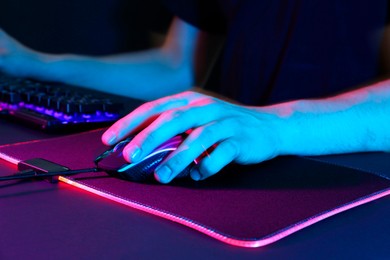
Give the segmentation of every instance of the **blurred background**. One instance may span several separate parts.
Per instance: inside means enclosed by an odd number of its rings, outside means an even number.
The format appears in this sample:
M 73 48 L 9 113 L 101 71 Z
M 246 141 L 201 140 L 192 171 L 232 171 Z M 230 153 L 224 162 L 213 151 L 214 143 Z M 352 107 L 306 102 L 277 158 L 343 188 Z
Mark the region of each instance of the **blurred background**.
M 173 16 L 161 5 L 159 0 L 41 0 L 0 0 L 0 27 L 15 38 L 31 48 L 41 51 L 52 53 L 72 53 L 90 55 L 100 55 L 140 50 L 156 45 L 161 41 Z

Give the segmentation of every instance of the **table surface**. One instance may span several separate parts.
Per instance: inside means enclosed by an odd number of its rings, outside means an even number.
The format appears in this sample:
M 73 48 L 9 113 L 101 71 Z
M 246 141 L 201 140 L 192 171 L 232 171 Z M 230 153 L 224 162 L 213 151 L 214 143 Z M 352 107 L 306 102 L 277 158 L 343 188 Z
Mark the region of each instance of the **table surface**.
M 250 249 L 227 245 L 184 226 L 124 206 L 78 189 L 63 183 L 51 184 L 45 181 L 18 181 L 0 183 L 0 259 L 27 259 L 31 258 L 50 259 L 117 259 L 138 258 L 147 259 L 157 257 L 175 259 L 223 259 L 293 258 L 306 259 L 353 258 L 388 258 L 390 254 L 390 200 L 389 196 L 332 217 L 265 247 Z M 55 135 L 45 133 L 0 119 L 0 144 L 5 144 L 54 137 Z M 0 160 L 0 175 L 10 174 L 16 171 L 15 166 Z

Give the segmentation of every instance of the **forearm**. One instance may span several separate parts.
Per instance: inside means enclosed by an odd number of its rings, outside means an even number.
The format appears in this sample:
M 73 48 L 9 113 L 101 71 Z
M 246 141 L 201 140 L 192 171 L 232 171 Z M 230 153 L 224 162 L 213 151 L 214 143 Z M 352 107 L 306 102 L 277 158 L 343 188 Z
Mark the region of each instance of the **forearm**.
M 350 92 L 330 98 L 315 100 L 300 100 L 257 109 L 263 112 L 265 112 L 272 117 L 275 124 L 275 128 L 278 134 L 280 146 L 279 154 L 316 155 L 365 151 L 390 151 L 390 81 L 385 81 L 375 85 Z
M 172 57 L 161 49 L 154 49 L 136 53 L 105 57 L 91 57 L 72 55 L 61 55 L 39 54 L 30 67 L 28 76 L 45 80 L 56 81 L 82 86 L 116 94 L 138 98 L 147 100 L 182 91 L 190 87 L 192 82 L 192 69 L 189 63 L 173 60 Z
M 199 30 L 179 19 L 174 19 L 168 33 L 165 41 L 161 47 L 145 51 L 101 57 L 91 57 L 76 55 L 60 55 L 41 53 L 22 45 L 4 32 L 0 30 L 0 70 L 18 76 L 30 77 L 43 80 L 56 81 L 77 85 L 112 93 L 147 100 L 153 99 L 186 90 L 192 86 L 193 76 L 193 60 Z

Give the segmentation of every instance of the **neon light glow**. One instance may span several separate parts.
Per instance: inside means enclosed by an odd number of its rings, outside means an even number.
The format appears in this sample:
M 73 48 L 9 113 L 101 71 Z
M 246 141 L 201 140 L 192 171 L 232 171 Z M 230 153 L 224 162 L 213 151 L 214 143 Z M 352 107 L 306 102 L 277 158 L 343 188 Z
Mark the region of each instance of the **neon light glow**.
M 0 153 L 0 159 L 2 159 L 13 164 L 17 165 L 17 164 L 21 161 L 17 159 L 7 155 L 3 153 Z
M 107 112 L 97 111 L 93 113 L 89 114 L 75 113 L 69 114 L 65 114 L 62 112 L 56 111 L 52 109 L 46 108 L 41 106 L 37 106 L 23 102 L 19 102 L 18 104 L 11 104 L 3 102 L 0 102 L 0 111 L 7 111 L 11 114 L 14 113 L 19 109 L 27 109 L 46 115 L 54 117 L 59 120 L 61 124 L 73 123 L 92 122 L 103 122 L 115 120 L 119 119 L 119 114 L 115 114 Z
M 193 229 L 207 235 L 224 243 L 235 246 L 253 248 L 264 246 L 270 244 L 298 231 L 314 224 L 320 221 L 340 213 L 386 196 L 390 194 L 390 188 L 385 189 L 355 200 L 351 202 L 304 220 L 281 231 L 270 235 L 269 237 L 249 240 L 234 238 L 221 234 L 202 225 L 180 216 L 145 205 L 132 201 L 121 198 L 109 193 L 106 193 L 70 179 L 60 176 L 58 180 L 73 186 L 97 195 L 99 196 L 147 213 L 178 223 Z M 17 159 L 2 153 L 0 153 L 0 158 L 13 164 L 17 165 L 20 160 Z
M 247 240 L 242 240 L 226 236 L 192 221 L 179 216 L 174 215 L 136 202 L 123 199 L 108 193 L 103 192 L 61 176 L 60 175 L 59 180 L 68 184 L 92 193 L 116 202 L 151 214 L 183 225 L 198 231 L 220 241 L 233 246 L 252 248 L 261 247 L 275 242 L 287 236 L 300 230 L 332 216 L 363 204 L 370 202 L 388 195 L 390 195 L 390 188 L 356 200 L 327 212 L 317 215 L 289 228 L 285 229 L 281 232 L 275 233 L 269 237 L 263 239 Z
M 162 153 L 169 151 L 173 151 L 177 149 L 175 148 L 165 148 L 167 149 L 157 151 L 148 155 L 144 160 L 149 158 L 157 154 Z M 131 168 L 137 165 L 143 161 L 141 161 L 139 162 L 133 163 L 128 165 L 124 167 L 119 169 L 118 172 L 122 172 L 126 171 Z

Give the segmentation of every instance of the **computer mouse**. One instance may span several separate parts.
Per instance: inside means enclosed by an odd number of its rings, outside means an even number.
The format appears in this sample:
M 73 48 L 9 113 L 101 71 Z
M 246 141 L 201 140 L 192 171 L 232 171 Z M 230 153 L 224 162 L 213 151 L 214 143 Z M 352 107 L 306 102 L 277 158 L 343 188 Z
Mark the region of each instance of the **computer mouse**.
M 131 181 L 138 182 L 145 182 L 154 180 L 154 172 L 158 165 L 172 152 L 181 144 L 185 137 L 183 133 L 174 137 L 165 142 L 152 151 L 150 154 L 140 161 L 135 163 L 130 163 L 125 160 L 123 156 L 123 148 L 134 138 L 132 136 L 125 139 L 96 157 L 95 164 L 98 169 L 106 172 L 112 176 Z M 181 178 L 189 176 L 192 165 L 188 165 L 176 178 Z

